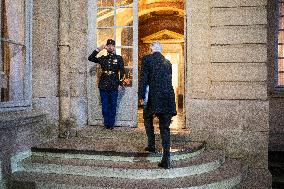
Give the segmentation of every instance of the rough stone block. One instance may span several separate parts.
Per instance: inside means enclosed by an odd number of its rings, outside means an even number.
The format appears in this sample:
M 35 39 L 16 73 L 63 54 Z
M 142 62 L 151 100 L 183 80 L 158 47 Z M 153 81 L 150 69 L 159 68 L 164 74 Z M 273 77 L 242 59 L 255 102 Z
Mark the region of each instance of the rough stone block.
M 252 43 L 267 43 L 267 28 L 264 26 L 219 26 L 217 27 L 213 27 L 212 30 L 212 38 L 211 43 L 214 44 L 240 44 L 247 43 L 245 44 Z
M 196 129 L 199 130 L 241 130 L 241 124 L 239 118 L 239 113 L 238 115 L 239 110 L 238 101 L 216 100 L 189 100 L 189 111 L 187 115 L 190 119 L 190 122 L 192 126 L 192 131 Z
M 47 97 L 53 97 L 57 95 L 58 87 L 58 80 L 59 82 L 58 75 L 58 71 L 52 70 L 37 69 L 33 70 L 33 97 L 38 97 L 42 98 Z
M 87 123 L 87 99 L 84 97 L 78 98 L 72 98 L 71 103 L 71 117 L 75 118 L 76 122 L 77 125 L 81 127 L 86 125 Z
M 211 26 L 215 26 L 234 25 L 258 25 L 262 24 L 266 25 L 267 23 L 267 14 L 266 7 L 242 7 L 240 8 L 214 8 L 212 9 L 211 20 Z
M 58 97 L 51 97 L 47 98 L 34 98 L 33 101 L 33 108 L 36 110 L 47 113 L 50 117 L 50 121 L 53 123 L 57 122 L 57 121 L 59 118 L 59 101 Z
M 70 53 L 69 58 L 70 68 L 71 66 L 73 72 L 74 68 L 76 71 L 80 73 L 84 73 L 88 70 L 86 70 L 88 59 L 87 61 L 88 55 L 86 54 L 87 50 L 87 38 L 86 34 L 76 30 L 75 31 L 75 27 L 70 34 L 70 43 Z
M 269 111 L 270 115 L 269 119 L 270 125 L 270 131 L 273 133 L 284 133 L 284 98 L 271 98 L 269 102 Z
M 81 73 L 77 71 L 73 71 L 75 72 L 71 72 L 70 75 L 71 80 L 70 83 L 70 93 L 71 97 L 81 97 L 86 96 L 87 92 L 87 88 L 86 86 L 87 84 L 86 75 L 85 73 Z
M 267 85 L 263 82 L 212 82 L 211 89 L 211 93 L 212 98 L 217 99 L 267 99 Z
M 254 44 L 250 44 L 248 45 L 234 45 L 216 46 L 212 46 L 211 49 L 211 61 L 214 62 L 262 62 L 262 63 L 267 61 L 267 46 L 265 45 Z
M 239 117 L 242 126 L 242 130 L 246 132 L 248 131 L 251 132 L 268 132 L 269 130 L 269 102 L 267 101 L 240 101 L 239 106 L 239 113 L 240 119 Z
M 207 64 L 193 64 L 189 66 L 188 81 L 188 88 L 189 96 L 192 98 L 203 98 L 208 96 L 209 88 L 210 84 L 208 75 L 209 67 L 208 69 L 209 65 Z
M 192 132 L 191 130 L 190 136 L 192 141 L 208 141 L 209 137 L 210 139 L 210 134 L 211 134 L 210 130 L 208 130 L 196 129 L 194 124 L 195 123 L 191 122 L 192 118 L 188 118 L 187 116 L 187 123 L 189 123 L 189 128 L 195 128 Z
M 211 7 L 229 7 L 246 6 L 265 6 L 267 4 L 267 0 L 211 0 L 210 3 L 211 3 Z
M 70 3 L 71 7 L 70 9 L 71 13 L 71 22 L 72 20 L 71 29 L 73 30 L 81 32 L 79 33 L 83 33 L 85 32 L 87 28 L 87 24 L 88 22 L 86 14 L 88 10 L 88 2 L 86 1 L 77 0 L 73 0 L 71 4 Z
M 195 25 L 209 25 L 210 23 L 210 7 L 209 0 L 189 0 L 189 2 L 188 2 L 190 6 L 187 7 L 188 19 L 188 27 L 191 26 L 191 27 Z
M 203 129 L 205 128 L 194 128 L 194 123 L 192 126 L 191 136 L 192 140 L 200 140 L 198 141 L 206 140 L 208 148 L 219 149 L 223 149 L 229 157 L 239 159 L 243 161 L 248 165 L 252 167 L 259 168 L 267 168 L 268 164 L 268 132 L 250 132 L 238 130 L 224 130 L 213 128 Z
M 189 33 L 190 33 L 188 37 L 189 37 L 189 41 L 193 46 L 193 47 L 197 48 L 201 46 L 208 46 L 210 44 L 211 28 L 208 26 L 194 26 L 189 28 Z
M 190 64 L 208 64 L 210 61 L 210 46 L 200 46 L 197 48 L 196 46 L 190 45 L 189 48 L 188 60 Z
M 197 140 L 206 140 L 210 147 L 224 149 L 231 157 L 240 158 L 251 166 L 256 167 L 267 167 L 268 129 L 268 102 L 258 101 L 245 101 L 233 100 L 224 101 L 226 100 L 216 101 L 201 100 L 191 99 L 186 106 L 187 108 L 187 122 L 191 128 L 191 138 Z M 267 132 L 257 132 L 265 130 Z
M 58 87 L 58 37 L 58 0 L 40 0 L 33 3 L 33 41 L 33 76 L 33 96 L 39 97 L 54 96 L 56 95 Z
M 192 98 L 197 99 L 205 99 L 209 98 L 209 93 L 208 89 L 210 85 L 209 83 L 196 83 L 191 85 L 190 84 L 190 89 L 189 89 L 187 94 Z
M 269 151 L 283 151 L 284 147 L 284 142 L 283 140 L 284 136 L 284 132 L 282 131 L 283 132 L 278 132 L 276 133 L 272 131 L 270 131 L 269 136 Z
M 189 0 L 187 1 L 190 6 L 189 7 L 190 10 L 192 11 L 196 10 L 194 11 L 201 11 L 206 12 L 210 11 L 210 0 Z
M 228 138 L 228 145 L 231 149 L 235 149 L 244 150 L 247 152 L 256 153 L 254 152 L 261 153 L 259 152 L 268 153 L 267 148 L 268 150 L 268 132 L 264 132 L 246 131 L 233 131 L 229 132 L 227 131 L 222 134 Z
M 219 63 L 215 63 L 211 65 L 212 69 L 211 74 L 210 76 L 212 81 L 266 81 L 267 77 L 267 68 L 265 63 Z
M 227 138 L 228 143 L 226 148 L 226 152 L 230 154 L 231 157 L 240 158 L 248 164 L 256 168 L 267 168 L 268 166 L 268 132 L 245 132 L 234 131 L 230 132 L 226 132 L 224 133 Z
M 208 74 L 209 76 L 209 64 L 193 64 L 190 67 L 189 71 L 188 69 L 188 77 L 190 84 L 199 83 L 208 83 L 209 79 Z

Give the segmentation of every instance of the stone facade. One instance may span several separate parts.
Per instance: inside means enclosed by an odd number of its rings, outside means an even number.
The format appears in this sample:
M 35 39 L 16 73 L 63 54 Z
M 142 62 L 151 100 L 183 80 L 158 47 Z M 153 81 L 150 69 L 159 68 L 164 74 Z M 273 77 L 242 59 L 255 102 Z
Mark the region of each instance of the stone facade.
M 190 0 L 187 3 L 187 40 L 187 51 L 188 57 L 186 67 L 187 71 L 185 100 L 187 127 L 192 128 L 192 138 L 208 140 L 210 146 L 225 149 L 231 156 L 241 158 L 253 165 L 256 158 L 261 160 L 254 166 L 267 168 L 267 155 L 270 117 L 269 98 L 267 88 L 267 76 L 268 72 L 267 61 L 267 14 L 266 1 L 226 0 L 228 1 Z M 68 82 L 64 85 L 69 91 L 67 95 L 68 100 L 62 108 L 67 107 L 66 111 L 71 110 L 67 116 L 75 119 L 77 124 L 82 126 L 87 124 L 87 83 L 86 79 L 87 73 L 87 15 L 88 3 L 71 3 L 62 14 L 70 14 L 68 34 L 64 33 L 69 41 L 67 45 L 69 49 L 68 55 Z M 61 31 L 49 31 L 55 41 Z M 53 86 L 58 85 L 60 79 L 56 73 Z M 152 27 L 146 24 L 145 27 L 159 30 L 160 23 Z M 182 29 L 173 25 L 173 31 L 183 33 Z M 140 44 L 139 51 L 146 53 L 147 48 Z M 44 104 L 43 98 L 35 99 L 36 104 Z M 34 39 L 41 39 L 43 34 L 38 33 Z M 55 94 L 51 104 L 57 105 Z M 46 7 L 57 6 L 56 3 L 49 3 Z M 60 65 L 60 61 L 54 61 L 50 64 Z M 153 24 L 160 21 L 151 17 Z M 40 85 L 35 85 L 35 91 L 43 91 L 38 89 Z M 58 20 L 54 19 L 54 24 L 59 25 Z M 51 54 L 59 54 L 55 49 Z M 141 24 L 139 30 L 143 29 L 143 24 Z M 142 34 L 147 36 L 147 30 Z M 44 22 L 38 21 L 39 26 Z M 40 55 L 43 59 L 48 56 Z M 36 62 L 43 62 L 38 58 Z M 44 14 L 41 9 L 40 14 Z
M 187 123 L 192 130 L 192 137 L 199 140 L 204 139 L 208 141 L 209 146 L 224 149 L 230 156 L 242 159 L 250 165 L 260 168 L 267 168 L 268 152 L 269 124 L 269 101 L 267 93 L 267 16 L 266 1 L 225 1 L 191 0 L 188 7 L 189 21 L 187 26 L 189 31 L 188 39 L 188 71 L 187 90 L 186 117 Z
M 192 138 L 198 140 L 207 140 L 209 147 L 223 149 L 232 157 L 240 158 L 253 167 L 262 168 L 267 168 L 268 140 L 272 150 L 284 150 L 278 142 L 283 135 L 283 94 L 274 92 L 274 44 L 273 25 L 269 24 L 267 17 L 273 20 L 274 1 L 261 0 L 257 1 L 245 0 L 186 0 L 187 26 L 187 42 L 186 47 L 187 57 L 185 65 L 186 72 L 185 85 L 186 90 L 185 97 L 186 127 L 191 129 Z M 58 123 L 60 119 L 65 118 L 75 120 L 77 127 L 88 125 L 88 84 L 87 80 L 88 70 L 88 1 L 52 0 L 34 0 L 33 9 L 34 13 L 33 22 L 33 110 L 42 111 L 49 114 L 53 123 Z M 164 23 L 154 19 L 150 22 L 156 27 L 149 25 L 140 25 L 139 30 L 145 31 L 141 36 L 147 36 L 162 29 L 163 23 L 173 26 L 171 30 L 182 34 L 183 30 L 179 26 L 185 22 L 180 18 L 172 25 L 170 19 L 165 19 Z M 145 55 L 147 48 L 140 42 L 139 50 Z M 24 135 L 18 140 L 24 140 L 28 135 Z M 6 163 L 2 157 L 0 161 L 2 165 Z M 151 32 L 144 28 L 154 28 Z M 60 8 L 60 3 L 67 5 Z
M 275 42 L 277 38 L 277 20 L 275 12 L 278 10 L 276 5 L 277 1 L 269 0 L 268 3 L 268 17 L 268 61 L 268 86 L 269 108 L 269 132 L 270 130 L 269 139 L 269 151 L 283 151 L 284 147 L 284 115 L 284 93 L 280 91 L 275 90 L 275 72 L 276 50 Z
M 58 94 L 59 83 L 58 46 L 58 0 L 35 0 L 33 6 L 33 53 L 32 68 L 33 72 L 32 76 L 33 80 L 33 109 L 43 111 L 49 114 L 53 121 L 53 122 L 57 122 L 59 118 L 58 105 L 59 107 Z

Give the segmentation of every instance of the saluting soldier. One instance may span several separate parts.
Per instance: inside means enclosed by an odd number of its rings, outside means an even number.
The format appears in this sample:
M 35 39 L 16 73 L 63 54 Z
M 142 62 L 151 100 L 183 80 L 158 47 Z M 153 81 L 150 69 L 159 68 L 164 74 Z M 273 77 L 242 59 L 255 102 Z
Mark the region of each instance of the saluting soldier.
M 115 54 L 115 41 L 112 39 L 108 39 L 106 45 L 102 45 L 92 52 L 92 53 L 88 58 L 88 60 L 96 63 L 100 64 L 102 71 L 102 75 L 100 76 L 99 87 L 100 94 L 102 105 L 102 112 L 104 120 L 104 125 L 106 129 L 112 129 L 114 128 L 116 112 L 118 94 L 118 90 L 122 90 L 123 82 L 125 75 L 124 63 L 123 58 L 119 55 Z M 108 50 L 107 51 L 107 55 L 105 55 L 98 57 L 97 56 L 98 53 L 104 49 Z

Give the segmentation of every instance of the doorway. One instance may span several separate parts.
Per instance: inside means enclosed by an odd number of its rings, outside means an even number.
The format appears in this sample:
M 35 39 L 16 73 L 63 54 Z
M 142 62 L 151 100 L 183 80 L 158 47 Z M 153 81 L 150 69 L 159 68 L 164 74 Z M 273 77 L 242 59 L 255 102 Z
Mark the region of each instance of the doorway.
M 181 1 L 173 1 L 169 2 L 152 0 L 153 1 L 139 1 L 138 36 L 138 78 L 140 77 L 141 61 L 143 56 L 150 53 L 149 47 L 151 42 L 158 41 L 162 44 L 163 50 L 162 54 L 172 63 L 172 81 L 175 92 L 176 102 L 178 115 L 174 117 L 171 126 L 171 130 L 178 132 L 182 131 L 185 127 L 185 114 L 184 107 L 185 85 L 185 46 L 185 2 Z M 138 112 L 138 127 L 143 127 L 143 112 L 142 107 L 139 103 Z M 158 127 L 158 120 L 155 118 L 154 123 L 155 127 Z
M 175 90 L 177 106 L 178 116 L 175 116 L 179 123 L 175 125 L 180 129 L 185 126 L 184 119 L 184 95 L 185 87 L 184 83 L 185 63 L 185 50 L 184 46 L 185 42 L 184 27 L 185 9 L 184 2 L 179 0 L 173 1 L 147 0 L 133 0 L 123 1 L 119 0 L 95 1 L 89 1 L 93 3 L 93 7 L 90 7 L 89 15 L 92 19 L 89 22 L 89 29 L 93 31 L 89 37 L 89 47 L 91 51 L 105 41 L 102 39 L 115 38 L 117 46 L 116 53 L 121 55 L 125 62 L 126 73 L 125 92 L 121 95 L 118 105 L 118 112 L 115 126 L 121 126 L 136 127 L 141 125 L 141 109 L 138 103 L 138 98 L 137 94 L 138 88 L 139 73 L 142 56 L 149 53 L 149 43 L 157 40 L 161 42 L 164 48 L 163 55 L 172 62 L 173 68 L 173 82 Z M 97 77 L 88 77 L 88 98 L 89 100 L 88 107 L 89 125 L 102 125 L 101 107 L 99 95 L 97 88 L 99 73 L 99 69 L 97 69 Z

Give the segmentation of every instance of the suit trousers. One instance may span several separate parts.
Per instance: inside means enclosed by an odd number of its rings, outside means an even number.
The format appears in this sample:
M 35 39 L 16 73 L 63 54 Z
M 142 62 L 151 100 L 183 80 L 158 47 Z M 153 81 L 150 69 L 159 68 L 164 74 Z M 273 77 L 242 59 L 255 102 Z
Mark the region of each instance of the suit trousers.
M 165 157 L 169 157 L 170 155 L 170 129 L 169 127 L 171 122 L 172 114 L 164 113 L 158 113 L 156 114 L 159 120 L 159 126 L 161 138 L 162 139 L 163 155 Z M 149 113 L 146 106 L 145 108 L 144 106 L 143 116 L 144 120 L 144 124 L 148 140 L 148 147 L 155 147 L 155 137 L 153 123 L 153 114 Z
M 118 90 L 101 90 L 100 88 L 100 94 L 102 106 L 102 112 L 104 120 L 104 125 L 106 128 L 110 128 L 114 127 L 116 114 L 117 102 L 118 94 Z

